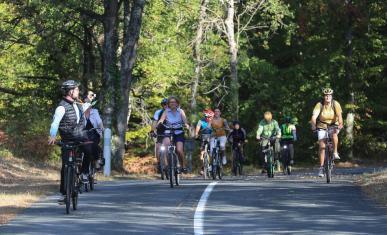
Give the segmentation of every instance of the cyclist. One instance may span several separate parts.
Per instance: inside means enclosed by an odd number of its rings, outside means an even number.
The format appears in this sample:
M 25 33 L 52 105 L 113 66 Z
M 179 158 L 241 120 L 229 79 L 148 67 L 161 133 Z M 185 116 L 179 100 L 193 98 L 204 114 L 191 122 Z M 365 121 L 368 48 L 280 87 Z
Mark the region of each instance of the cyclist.
M 280 149 L 280 145 L 279 140 L 281 137 L 281 131 L 279 127 L 278 122 L 272 118 L 272 114 L 269 110 L 264 113 L 264 119 L 260 121 L 258 129 L 256 134 L 256 138 L 259 142 L 261 140 L 261 136 L 268 138 L 276 137 L 275 143 L 274 146 L 274 155 L 275 159 L 279 159 Z M 262 173 L 265 173 L 266 169 L 266 163 L 264 159 L 264 154 L 261 150 L 261 158 L 263 161 L 263 166 Z M 268 144 L 269 140 L 265 139 L 261 141 L 261 149 L 263 150 Z
M 229 135 L 228 136 L 228 140 L 232 145 L 232 149 L 234 150 L 238 148 L 238 146 L 242 157 L 242 161 L 244 161 L 243 148 L 240 146 L 243 145 L 246 141 L 247 143 L 246 135 L 246 131 L 240 126 L 240 122 L 236 120 L 234 120 L 232 124 L 233 124 L 233 128 Z
M 175 129 L 174 139 L 176 146 L 176 150 L 180 163 L 180 167 L 179 171 L 187 172 L 184 162 L 184 140 L 185 142 L 184 134 L 183 125 L 189 129 L 189 124 L 187 123 L 187 119 L 185 113 L 183 109 L 179 108 L 180 102 L 176 97 L 172 96 L 168 98 L 167 107 L 161 116 L 159 121 L 157 122 L 157 126 L 163 125 L 164 121 L 166 126 Z M 164 136 L 162 144 L 167 147 L 170 143 L 170 138 Z M 170 130 L 165 130 L 163 134 L 168 134 Z
M 217 138 L 220 143 L 220 153 L 222 157 L 222 164 L 225 165 L 227 164 L 227 161 L 225 153 L 225 148 L 227 140 L 226 131 L 230 131 L 230 129 L 227 120 L 221 117 L 221 112 L 219 108 L 215 108 L 214 111 L 214 117 L 211 123 L 211 124 L 213 131 L 211 141 L 211 152 L 215 147 L 217 143 L 215 143 L 215 137 Z
M 56 137 L 58 130 L 62 140 L 65 141 L 83 141 L 88 140 L 87 133 L 84 129 L 84 115 L 82 111 L 82 106 L 76 102 L 79 96 L 79 83 L 73 80 L 67 80 L 62 84 L 61 89 L 63 93 L 63 97 L 55 111 L 54 117 L 51 126 L 50 131 L 50 135 L 48 143 L 49 145 L 53 145 L 56 141 Z M 58 200 L 59 203 L 63 203 L 66 198 L 64 187 L 64 163 L 63 159 L 67 153 L 63 148 L 62 151 L 62 166 L 61 171 L 60 192 L 64 196 L 63 199 Z M 86 172 L 82 172 L 83 174 L 83 180 L 88 180 L 87 177 Z M 86 165 L 88 158 L 84 156 L 84 161 L 82 165 Z M 85 149 L 82 151 L 86 151 L 89 149 Z M 92 155 L 88 153 L 88 156 Z
M 160 119 L 162 115 L 167 107 L 168 98 L 163 98 L 160 103 L 160 104 L 162 108 L 157 110 L 154 114 L 153 116 L 152 131 L 156 137 L 156 155 L 158 166 L 158 170 L 161 171 L 160 166 L 160 158 L 159 154 L 160 150 L 160 147 L 162 143 L 164 131 L 164 127 L 161 125 L 158 126 L 157 123 Z
M 292 122 L 292 121 L 291 117 L 288 116 L 284 118 L 285 123 L 281 125 L 281 147 L 285 145 L 285 143 L 288 147 L 290 152 L 290 165 L 293 165 L 294 163 L 294 148 L 293 144 L 296 140 L 297 141 L 296 127 Z
M 101 169 L 102 164 L 103 166 L 103 161 L 100 157 L 100 153 L 101 151 L 99 145 L 101 137 L 102 139 L 103 131 L 103 123 L 98 111 L 98 110 L 93 108 L 91 104 L 92 103 L 84 103 L 82 106 L 85 118 L 85 129 L 88 130 L 88 139 L 93 142 L 93 143 L 89 145 L 85 145 L 84 148 L 88 148 L 88 151 L 85 152 L 85 154 L 90 152 L 93 155 L 89 157 L 91 158 L 89 159 L 93 159 L 97 162 L 96 163 L 95 165 L 97 170 Z M 88 172 L 88 169 L 85 169 L 84 172 Z
M 332 135 L 334 151 L 333 155 L 335 160 L 340 159 L 338 152 L 338 142 L 339 144 L 338 133 L 343 127 L 342 109 L 338 101 L 333 100 L 333 90 L 330 88 L 324 88 L 322 94 L 323 92 L 323 100 L 315 105 L 311 121 L 312 129 L 314 132 L 317 128 L 317 132 L 319 144 L 319 149 L 320 167 L 318 175 L 320 177 L 324 177 L 324 170 L 325 145 L 324 138 L 325 140 L 326 133 L 328 126 L 334 125 L 338 125 L 338 130 Z
M 203 159 L 205 148 L 206 141 L 208 143 L 210 143 L 210 140 L 212 132 L 211 123 L 214 116 L 214 112 L 210 109 L 205 109 L 203 112 L 204 117 L 200 120 L 198 122 L 196 126 L 195 133 L 195 138 L 199 138 L 199 131 L 201 135 L 201 155 L 200 159 L 203 160 Z

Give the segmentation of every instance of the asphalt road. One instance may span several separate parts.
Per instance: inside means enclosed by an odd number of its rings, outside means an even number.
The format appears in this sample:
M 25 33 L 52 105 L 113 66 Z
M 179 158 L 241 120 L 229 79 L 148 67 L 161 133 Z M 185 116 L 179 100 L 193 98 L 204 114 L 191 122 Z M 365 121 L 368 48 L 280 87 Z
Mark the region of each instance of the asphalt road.
M 0 227 L 0 234 L 191 234 L 338 234 L 387 234 L 387 211 L 366 198 L 353 183 L 353 174 L 361 173 L 358 169 L 354 170 L 342 170 L 329 185 L 321 179 L 312 176 L 316 173 L 303 172 L 290 176 L 280 176 L 270 180 L 264 176 L 228 177 L 207 188 L 212 181 L 194 180 L 182 180 L 182 186 L 171 189 L 165 180 L 139 181 L 135 180 L 107 182 L 96 185 L 96 191 L 81 194 L 79 200 L 79 209 L 66 216 L 64 207 L 56 203 L 58 196 L 51 196 L 44 198 L 6 225 Z

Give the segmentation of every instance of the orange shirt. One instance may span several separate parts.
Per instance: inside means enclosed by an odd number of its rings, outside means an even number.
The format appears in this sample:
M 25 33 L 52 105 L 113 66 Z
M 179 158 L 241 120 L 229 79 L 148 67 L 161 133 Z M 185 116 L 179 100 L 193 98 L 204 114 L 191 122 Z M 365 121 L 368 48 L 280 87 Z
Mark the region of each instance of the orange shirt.
M 226 136 L 226 133 L 224 127 L 224 119 L 222 118 L 216 119 L 214 118 L 211 123 L 211 127 L 212 127 L 214 131 L 214 135 L 218 137 L 222 136 Z

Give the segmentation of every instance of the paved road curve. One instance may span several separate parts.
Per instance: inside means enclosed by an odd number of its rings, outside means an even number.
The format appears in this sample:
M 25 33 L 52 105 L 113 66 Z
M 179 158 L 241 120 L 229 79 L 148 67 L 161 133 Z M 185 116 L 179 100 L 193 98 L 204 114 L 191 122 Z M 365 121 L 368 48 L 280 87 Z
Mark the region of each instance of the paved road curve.
M 377 206 L 363 196 L 359 189 L 351 183 L 350 177 L 346 177 L 347 172 L 328 186 L 323 180 L 307 177 L 303 174 L 296 175 L 289 177 L 277 177 L 273 180 L 269 180 L 262 176 L 252 176 L 241 178 L 229 178 L 216 184 L 208 195 L 208 200 L 204 205 L 202 228 L 205 234 L 387 234 L 387 215 L 386 210 Z M 7 225 L 0 227 L 0 234 L 194 234 L 195 214 L 200 199 L 210 181 L 194 180 L 184 180 L 182 187 L 170 189 L 166 182 L 158 181 L 117 181 L 96 185 L 97 191 L 81 195 L 79 209 L 69 215 L 64 215 L 64 207 L 56 204 L 57 197 L 50 197 L 43 199 Z M 196 228 L 196 232 L 201 231 Z

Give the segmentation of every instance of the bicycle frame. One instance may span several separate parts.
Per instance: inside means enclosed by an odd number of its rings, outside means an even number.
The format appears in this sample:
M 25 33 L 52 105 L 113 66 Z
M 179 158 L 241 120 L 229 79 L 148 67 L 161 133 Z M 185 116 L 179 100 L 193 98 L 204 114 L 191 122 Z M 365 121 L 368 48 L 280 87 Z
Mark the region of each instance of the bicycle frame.
M 274 176 L 275 161 L 274 158 L 274 150 L 272 142 L 272 141 L 276 139 L 272 138 L 261 137 L 263 141 L 264 140 L 267 140 L 268 142 L 268 143 L 265 147 L 262 152 L 265 154 L 265 160 L 267 167 L 267 173 L 269 178 L 273 178 Z
M 328 129 L 327 127 L 324 140 L 325 144 L 325 148 L 324 163 L 324 168 L 326 176 L 327 183 L 329 183 L 331 182 L 331 178 L 332 170 L 334 165 L 333 150 L 333 144 L 332 137 L 333 133 L 335 133 L 337 129 L 337 126 L 335 125 L 331 126 L 328 126 Z
M 170 187 L 173 188 L 175 183 L 177 187 L 178 186 L 180 182 L 180 176 L 179 178 L 178 168 L 179 160 L 176 151 L 176 144 L 174 138 L 176 129 L 171 128 L 167 128 L 166 131 L 170 131 L 170 133 L 162 135 L 163 136 L 169 138 L 170 142 L 165 151 L 168 153 L 167 157 L 168 167 L 168 171 L 170 183 Z

